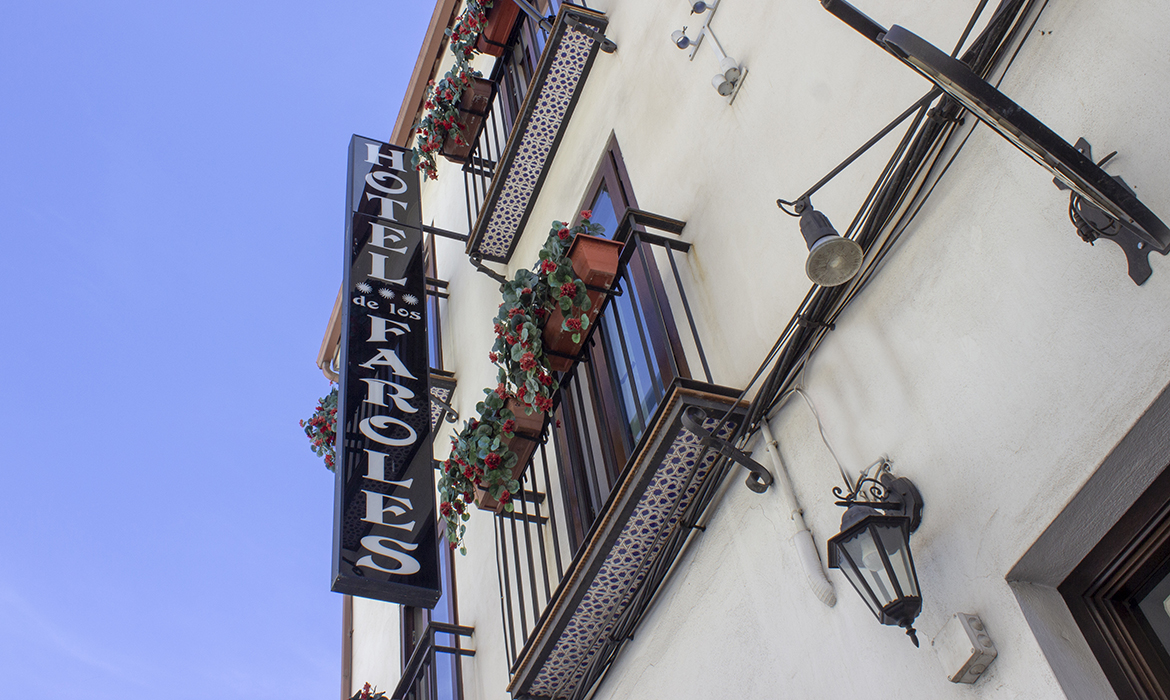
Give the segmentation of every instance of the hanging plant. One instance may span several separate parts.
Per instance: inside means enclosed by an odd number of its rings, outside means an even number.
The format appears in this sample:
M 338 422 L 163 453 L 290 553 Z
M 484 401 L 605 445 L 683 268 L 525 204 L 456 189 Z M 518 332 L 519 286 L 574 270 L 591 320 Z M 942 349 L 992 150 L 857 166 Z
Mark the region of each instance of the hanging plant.
M 449 544 L 465 553 L 462 543 L 471 504 L 489 497 L 509 513 L 513 510 L 512 497 L 520 491 L 519 475 L 525 465 L 509 445 L 517 436 L 517 415 L 508 406 L 509 398 L 528 415 L 550 411 L 559 385 L 552 372 L 542 338 L 542 330 L 553 316 L 564 316 L 559 327 L 572 333 L 574 342 L 579 343 L 590 326 L 590 310 L 594 305 L 584 284 L 576 275 L 568 252 L 576 235 L 600 235 L 605 228 L 590 221 L 591 211 L 581 211 L 582 221 L 574 227 L 555 220 L 539 255 L 539 261 L 533 270 L 521 269 L 503 287 L 503 300 L 494 321 L 496 338 L 488 359 L 498 366 L 498 387 L 484 390 L 486 398 L 476 406 L 478 418 L 468 420 L 453 438 L 450 455 L 441 465 L 438 487 L 440 495 L 439 510 Z M 532 435 L 539 433 L 539 427 L 524 429 Z
M 308 420 L 301 420 L 300 425 L 304 430 L 311 443 L 311 448 L 319 457 L 323 457 L 326 467 L 331 471 L 335 471 L 336 420 L 338 397 L 338 389 L 334 386 L 329 394 L 319 400 L 316 410 Z
M 514 474 L 519 458 L 508 445 L 515 436 L 516 422 L 514 413 L 505 406 L 506 396 L 498 392 L 485 389 L 486 397 L 476 407 L 478 418 L 468 420 L 453 438 L 450 456 L 442 463 L 437 487 L 440 495 L 439 514 L 445 525 L 445 534 L 452 548 L 459 547 L 462 554 L 467 553 L 461 542 L 465 531 L 464 522 L 469 519 L 469 506 L 474 503 L 479 489 L 503 505 L 504 511 L 513 512 L 512 496 L 521 488 Z
M 452 26 L 445 31 L 449 41 L 449 49 L 455 57 L 454 65 L 437 84 L 433 80 L 428 83 L 423 106 L 426 111 L 415 127 L 416 139 L 412 159 L 413 166 L 427 179 L 437 179 L 437 165 L 436 156 L 450 135 L 458 146 L 465 146 L 474 135 L 466 133 L 460 119 L 460 105 L 463 94 L 481 74 L 470 66 L 470 60 L 477 53 L 476 45 L 487 21 L 486 10 L 492 6 L 492 1 L 466 0 L 463 11 Z
M 354 694 L 350 700 L 384 700 L 386 695 L 384 691 L 378 691 L 367 682 L 360 691 Z
M 546 412 L 552 408 L 552 396 L 560 386 L 554 377 L 542 338 L 542 330 L 555 308 L 562 312 L 561 328 L 573 334 L 574 342 L 579 343 L 590 324 L 588 312 L 593 306 L 583 282 L 577 277 L 567 253 L 576 235 L 597 235 L 605 232 L 603 227 L 590 221 L 591 211 L 581 211 L 582 221 L 572 228 L 560 221 L 554 221 L 549 234 L 539 254 L 539 261 L 534 270 L 518 270 L 513 280 L 503 284 L 503 300 L 494 322 L 496 339 L 488 359 L 499 367 L 498 379 L 503 390 L 516 397 L 524 406 L 526 413 Z

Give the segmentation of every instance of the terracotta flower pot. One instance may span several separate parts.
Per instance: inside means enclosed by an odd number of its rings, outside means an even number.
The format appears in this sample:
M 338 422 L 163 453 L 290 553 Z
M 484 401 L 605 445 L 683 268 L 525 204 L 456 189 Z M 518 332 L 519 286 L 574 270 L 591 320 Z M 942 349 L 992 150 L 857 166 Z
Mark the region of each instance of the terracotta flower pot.
M 617 274 L 622 243 L 608 239 L 577 234 L 568 252 L 575 273 L 586 285 L 604 288 L 611 287 Z M 581 334 L 581 342 L 574 343 L 572 338 L 573 332 L 562 329 L 564 314 L 557 306 L 551 313 L 542 333 L 543 342 L 546 352 L 550 350 L 560 355 L 547 354 L 550 366 L 554 371 L 565 372 L 573 366 L 573 360 L 562 355 L 575 356 L 579 354 L 586 333 Z M 606 294 L 597 291 L 587 291 L 592 306 L 587 313 L 591 327 L 597 318 Z
M 465 143 L 461 145 L 456 142 L 454 133 L 449 133 L 439 153 L 452 162 L 465 163 L 468 159 L 483 121 L 490 108 L 492 85 L 490 81 L 480 78 L 475 78 L 472 85 L 462 93 L 459 106 L 461 131 Z
M 539 438 L 544 422 L 544 413 L 538 411 L 530 415 L 525 414 L 523 404 L 513 398 L 509 398 L 505 406 L 515 414 L 516 428 L 512 439 L 504 441 L 509 449 L 517 455 L 518 460 L 511 474 L 511 479 L 520 479 L 539 442 Z M 479 508 L 497 513 L 503 512 L 503 504 L 489 494 L 486 488 L 476 488 L 476 503 Z
M 496 57 L 502 56 L 519 15 L 521 9 L 511 0 L 494 0 L 493 6 L 486 12 L 487 20 L 486 26 L 477 43 L 476 48 L 479 52 Z

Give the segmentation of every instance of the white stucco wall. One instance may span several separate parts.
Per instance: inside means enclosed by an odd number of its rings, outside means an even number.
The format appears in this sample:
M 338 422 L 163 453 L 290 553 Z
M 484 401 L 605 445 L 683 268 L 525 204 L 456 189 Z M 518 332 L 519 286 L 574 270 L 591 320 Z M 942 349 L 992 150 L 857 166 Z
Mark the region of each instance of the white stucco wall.
M 1120 249 L 1108 242 L 1085 246 L 1066 218 L 1067 194 L 1057 191 L 1046 172 L 985 126 L 979 126 L 877 276 L 839 319 L 803 377 L 839 457 L 854 472 L 884 453 L 920 488 L 927 506 L 912 542 L 924 599 L 918 650 L 895 628 L 879 626 L 841 574 L 830 572 L 840 602 L 827 609 L 810 592 L 790 540 L 794 533 L 778 493 L 752 494 L 733 473 L 724 497 L 599 689 L 597 698 L 1043 698 L 1064 696 L 1004 577 L 1170 380 L 1170 316 L 1163 311 L 1170 289 L 1170 267 L 1160 255 L 1150 256 L 1154 273 L 1141 288 L 1129 281 Z M 616 133 L 640 208 L 687 222 L 684 281 L 716 383 L 742 389 L 809 288 L 799 228 L 773 202 L 797 196 L 931 86 L 811 1 L 770 3 L 724 0 L 712 25 L 725 50 L 750 68 L 745 84 L 731 107 L 709 87 L 717 65 L 705 46 L 692 62 L 668 41 L 672 29 L 699 23 L 685 2 L 590 2 L 608 14 L 617 53 L 598 56 L 508 271 L 532 265 L 551 220 L 572 218 L 612 131 Z M 1162 127 L 1170 121 L 1170 59 L 1163 36 L 1170 14 L 1166 3 L 1072 0 L 1049 4 L 1000 88 L 1069 141 L 1084 135 L 1098 157 L 1118 149 L 1109 172 L 1121 174 L 1153 212 L 1170 218 L 1170 142 Z M 451 295 L 444 330 L 447 365 L 459 376 L 454 405 L 467 418 L 495 375 L 486 359 L 498 294 L 495 283 L 471 269 L 459 244 L 443 243 L 438 260 Z M 491 517 L 476 512 L 468 526 L 466 557 L 457 557 L 461 623 L 477 628 L 466 688 L 472 700 L 502 699 L 507 677 Z M 841 480 L 804 404 L 791 401 L 771 422 L 821 554 L 841 515 L 829 490 Z M 981 614 L 1000 655 L 975 687 L 947 683 L 929 643 L 953 612 Z M 977 3 L 871 0 L 857 5 L 883 25 L 901 24 L 949 52 Z M 816 206 L 844 229 L 902 133 L 897 132 L 814 196 Z M 393 611 L 355 599 L 355 681 L 375 672 L 376 658 L 399 659 Z M 437 226 L 464 231 L 461 175 L 448 167 L 427 192 L 424 210 Z M 436 440 L 437 453 L 445 453 L 447 427 Z

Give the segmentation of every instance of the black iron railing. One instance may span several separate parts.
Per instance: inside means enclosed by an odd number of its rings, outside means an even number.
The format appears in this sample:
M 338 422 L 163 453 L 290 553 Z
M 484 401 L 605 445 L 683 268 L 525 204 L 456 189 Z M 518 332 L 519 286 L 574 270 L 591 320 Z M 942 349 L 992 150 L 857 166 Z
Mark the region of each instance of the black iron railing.
M 463 167 L 468 227 L 469 231 L 473 229 L 499 161 L 532 82 L 540 56 L 548 39 L 548 30 L 532 17 L 523 12 L 501 57 L 496 60 L 489 77 L 492 87 L 489 108 L 484 116 L 481 128 L 473 143 L 473 147 Z M 548 13 L 555 14 L 561 3 L 553 0 L 549 4 Z
M 407 663 L 400 681 L 392 695 L 393 700 L 462 700 L 464 696 L 462 658 L 475 655 L 475 650 L 461 647 L 462 638 L 471 638 L 474 628 L 435 621 L 431 621 L 426 626 Z M 438 635 L 442 635 L 446 644 L 439 644 Z
M 613 238 L 624 242 L 615 286 L 605 301 L 574 365 L 560 376 L 560 386 L 538 447 L 523 474 L 523 492 L 514 499 L 515 512 L 497 516 L 496 542 L 501 605 L 509 664 L 514 665 L 519 651 L 536 628 L 595 520 L 603 513 L 612 485 L 617 482 L 674 377 L 691 378 L 691 367 L 699 367 L 709 383 L 712 378 L 682 282 L 677 254 L 688 252 L 690 245 L 676 238 L 684 223 L 633 210 L 627 212 Z M 645 229 L 654 228 L 665 233 L 651 233 Z

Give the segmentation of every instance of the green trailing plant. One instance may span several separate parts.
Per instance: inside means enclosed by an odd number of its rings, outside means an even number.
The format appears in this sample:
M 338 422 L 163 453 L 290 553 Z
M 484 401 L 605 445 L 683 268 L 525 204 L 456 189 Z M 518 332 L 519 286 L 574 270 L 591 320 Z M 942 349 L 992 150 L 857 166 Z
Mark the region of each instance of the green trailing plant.
M 316 410 L 308 420 L 301 420 L 300 424 L 310 441 L 313 452 L 324 459 L 326 467 L 331 471 L 335 470 L 336 419 L 338 399 L 338 389 L 334 386 L 328 395 L 319 399 Z
M 471 504 L 475 502 L 477 488 L 483 489 L 509 512 L 513 511 L 512 497 L 522 486 L 511 474 L 519 459 L 507 443 L 515 437 L 515 414 L 505 406 L 509 396 L 520 402 L 527 414 L 550 411 L 558 386 L 543 347 L 542 330 L 558 308 L 563 315 L 561 329 L 572 333 L 573 343 L 580 343 L 590 324 L 588 313 L 592 304 L 584 284 L 575 274 L 568 252 L 576 235 L 603 235 L 604 227 L 591 222 L 591 211 L 581 211 L 582 221 L 574 226 L 554 220 L 534 270 L 519 269 L 512 280 L 502 284 L 502 301 L 494 321 L 496 338 L 488 359 L 498 366 L 498 387 L 484 390 L 486 398 L 476 406 L 477 417 L 466 421 L 452 440 L 450 455 L 441 465 L 438 487 L 440 495 L 439 511 L 450 546 L 466 553 L 463 541 Z
M 552 408 L 552 395 L 558 390 L 558 383 L 552 375 L 542 341 L 542 329 L 556 308 L 562 312 L 561 329 L 572 333 L 572 341 L 579 344 L 590 323 L 588 313 L 592 305 L 584 283 L 575 275 L 568 251 L 576 234 L 599 235 L 605 232 L 603 226 L 591 222 L 591 211 L 581 211 L 582 221 L 571 228 L 564 222 L 554 221 L 547 238 L 539 253 L 539 261 L 533 270 L 519 270 L 511 281 L 502 286 L 503 301 L 494 320 L 495 340 L 488 359 L 498 366 L 498 380 L 505 391 L 516 397 L 525 407 L 526 413 L 546 412 Z
M 501 392 L 485 389 L 485 399 L 476 405 L 478 417 L 466 421 L 460 431 L 452 438 L 450 455 L 441 465 L 437 487 L 440 495 L 439 514 L 445 525 L 445 535 L 452 548 L 460 547 L 461 553 L 467 553 L 462 544 L 466 521 L 470 518 L 469 507 L 475 501 L 477 488 L 483 489 L 509 512 L 513 510 L 512 496 L 520 490 L 520 483 L 511 476 L 519 458 L 510 448 L 507 442 L 515 437 L 516 422 L 513 412 L 505 407 L 506 395 Z
M 486 24 L 486 10 L 492 7 L 492 0 L 466 0 L 463 11 L 452 26 L 446 30 L 450 51 L 455 57 L 455 63 L 439 82 L 429 81 L 424 100 L 424 115 L 415 126 L 416 138 L 412 159 L 412 165 L 428 179 L 437 179 L 437 163 L 436 156 L 449 136 L 459 145 L 466 145 L 474 135 L 464 133 L 458 108 L 463 94 L 481 74 L 470 66 L 470 61 L 476 53 L 476 45 Z

